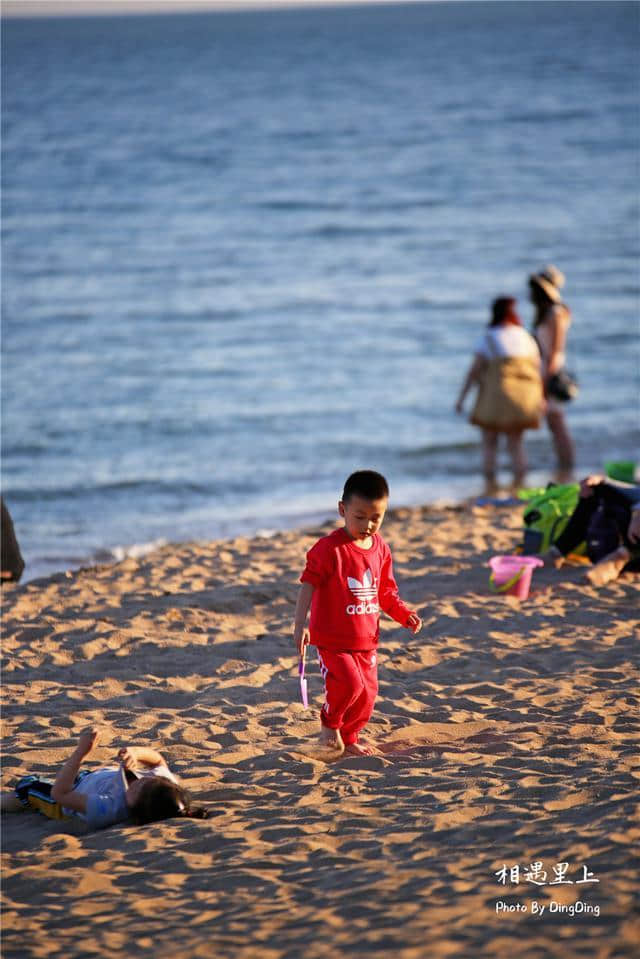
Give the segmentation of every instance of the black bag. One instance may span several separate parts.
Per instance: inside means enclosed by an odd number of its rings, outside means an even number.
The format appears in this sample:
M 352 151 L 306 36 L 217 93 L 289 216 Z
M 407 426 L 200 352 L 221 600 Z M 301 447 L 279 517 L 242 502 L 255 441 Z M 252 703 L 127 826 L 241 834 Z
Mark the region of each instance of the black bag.
M 562 369 L 557 373 L 550 376 L 547 382 L 547 395 L 562 402 L 569 402 L 577 396 L 579 391 L 577 380 L 567 369 Z
M 592 563 L 596 563 L 614 551 L 624 542 L 623 538 L 629 523 L 629 507 L 623 502 L 609 501 L 600 500 L 589 522 L 586 539 L 587 547 L 587 554 Z

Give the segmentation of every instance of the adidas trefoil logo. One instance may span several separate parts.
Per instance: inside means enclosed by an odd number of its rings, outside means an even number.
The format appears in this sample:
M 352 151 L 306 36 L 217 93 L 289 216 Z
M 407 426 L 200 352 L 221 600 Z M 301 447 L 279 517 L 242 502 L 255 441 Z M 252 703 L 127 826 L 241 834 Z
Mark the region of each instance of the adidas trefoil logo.
M 362 584 L 358 579 L 351 577 L 347 577 L 348 586 L 357 598 L 363 600 L 369 600 L 377 597 L 377 586 L 373 578 L 371 570 L 369 568 L 364 574 Z
M 351 577 L 347 577 L 347 583 L 351 591 L 359 602 L 356 604 L 351 604 L 346 607 L 346 611 L 348 615 L 360 615 L 375 614 L 379 613 L 379 607 L 376 601 L 377 597 L 377 584 L 373 577 L 371 570 L 369 569 L 364 573 L 362 582 L 355 578 Z

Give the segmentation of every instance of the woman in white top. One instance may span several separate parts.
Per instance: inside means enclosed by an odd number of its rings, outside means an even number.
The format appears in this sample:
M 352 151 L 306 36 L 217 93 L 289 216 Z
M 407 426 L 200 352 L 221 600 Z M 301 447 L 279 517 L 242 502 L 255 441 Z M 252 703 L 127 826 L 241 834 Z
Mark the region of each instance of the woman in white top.
M 478 395 L 469 421 L 482 428 L 483 467 L 487 494 L 497 491 L 496 462 L 499 434 L 505 434 L 512 464 L 514 489 L 524 483 L 527 464 L 523 441 L 523 430 L 539 427 L 544 405 L 540 367 L 540 354 L 535 340 L 522 326 L 516 311 L 516 302 L 514 298 L 501 297 L 493 302 L 491 319 L 488 328 L 476 344 L 473 361 L 466 375 L 456 405 L 457 412 L 462 413 L 464 400 L 472 385 L 478 385 Z
M 542 372 L 547 400 L 546 418 L 553 440 L 559 474 L 558 478 L 562 481 L 570 478 L 575 462 L 574 445 L 566 423 L 562 403 L 549 393 L 548 387 L 551 378 L 566 366 L 565 349 L 568 329 L 571 322 L 570 310 L 561 300 L 560 290 L 565 282 L 564 275 L 552 264 L 529 277 L 530 297 L 535 309 L 533 331 L 539 347 L 542 359 Z

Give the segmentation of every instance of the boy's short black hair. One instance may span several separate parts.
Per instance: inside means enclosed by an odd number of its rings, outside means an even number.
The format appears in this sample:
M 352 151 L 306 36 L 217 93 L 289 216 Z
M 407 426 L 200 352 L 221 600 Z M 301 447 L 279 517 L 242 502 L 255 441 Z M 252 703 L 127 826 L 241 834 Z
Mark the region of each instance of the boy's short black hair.
M 369 500 L 376 500 L 389 497 L 389 489 L 388 484 L 384 476 L 377 472 L 370 470 L 362 470 L 352 473 L 346 480 L 342 497 L 342 502 L 347 502 L 350 497 L 357 495 Z

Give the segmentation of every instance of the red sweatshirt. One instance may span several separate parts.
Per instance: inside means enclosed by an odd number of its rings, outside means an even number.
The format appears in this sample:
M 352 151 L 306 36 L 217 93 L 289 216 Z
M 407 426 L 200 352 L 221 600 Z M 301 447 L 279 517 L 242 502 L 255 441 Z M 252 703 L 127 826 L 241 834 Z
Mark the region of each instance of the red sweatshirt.
M 312 645 L 337 650 L 366 650 L 375 648 L 378 644 L 380 608 L 404 627 L 412 611 L 400 600 L 392 568 L 391 550 L 379 534 L 374 534 L 372 546 L 367 550 L 357 545 L 342 528 L 319 540 L 308 553 L 306 566 L 300 579 L 314 586 L 309 627 Z

